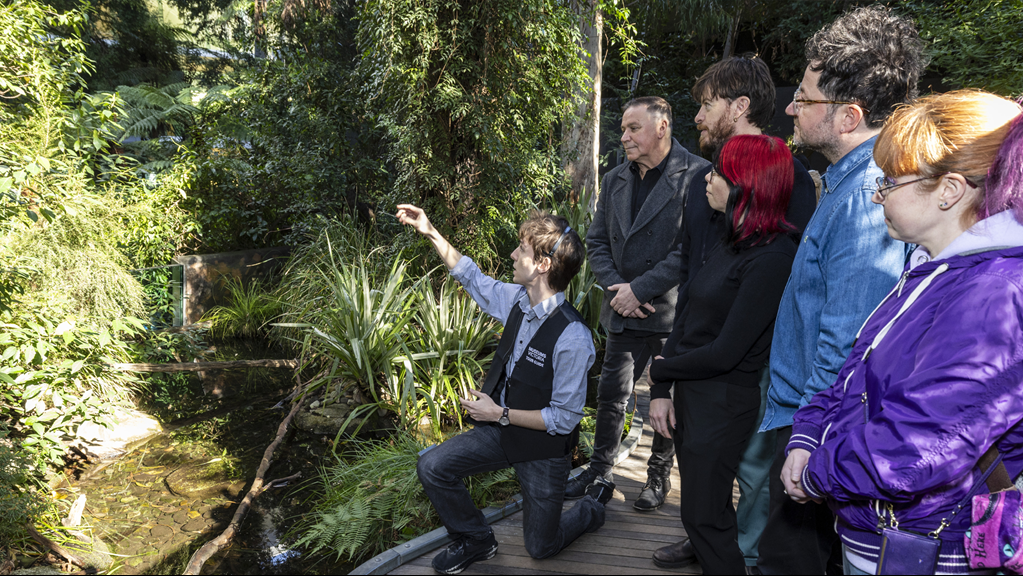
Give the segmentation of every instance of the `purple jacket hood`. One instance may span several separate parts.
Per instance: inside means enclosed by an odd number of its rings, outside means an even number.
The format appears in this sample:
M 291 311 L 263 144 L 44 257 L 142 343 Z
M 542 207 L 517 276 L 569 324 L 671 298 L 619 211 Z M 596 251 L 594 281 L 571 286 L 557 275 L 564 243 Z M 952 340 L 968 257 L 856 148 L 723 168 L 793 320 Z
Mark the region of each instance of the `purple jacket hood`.
M 900 528 L 926 534 L 937 528 L 980 476 L 975 463 L 993 443 L 1004 455 L 1004 463 L 1013 478 L 1023 469 L 1023 229 L 1010 212 L 1000 213 L 976 224 L 934 259 L 920 249 L 914 252 L 899 283 L 867 319 L 835 383 L 796 413 L 789 449 L 801 448 L 813 451 L 802 479 L 809 494 L 827 498 L 839 519 L 839 530 L 879 533 L 879 515 L 886 518 L 886 503 L 892 503 Z M 970 519 L 966 509 L 941 534 L 942 541 L 961 541 Z

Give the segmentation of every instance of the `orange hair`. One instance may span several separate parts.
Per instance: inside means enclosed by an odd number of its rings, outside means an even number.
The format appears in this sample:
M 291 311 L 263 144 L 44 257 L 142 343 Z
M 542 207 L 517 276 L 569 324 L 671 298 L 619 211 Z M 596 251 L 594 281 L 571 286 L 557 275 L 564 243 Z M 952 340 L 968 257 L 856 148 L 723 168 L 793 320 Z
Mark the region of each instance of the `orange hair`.
M 958 90 L 949 93 L 930 95 L 898 108 L 886 122 L 876 142 L 873 153 L 876 162 L 886 175 L 894 177 L 912 174 L 934 176 L 948 172 L 958 173 L 982 187 L 991 165 L 1008 131 L 1011 122 L 1021 111 L 1020 104 L 993 94 L 977 90 Z

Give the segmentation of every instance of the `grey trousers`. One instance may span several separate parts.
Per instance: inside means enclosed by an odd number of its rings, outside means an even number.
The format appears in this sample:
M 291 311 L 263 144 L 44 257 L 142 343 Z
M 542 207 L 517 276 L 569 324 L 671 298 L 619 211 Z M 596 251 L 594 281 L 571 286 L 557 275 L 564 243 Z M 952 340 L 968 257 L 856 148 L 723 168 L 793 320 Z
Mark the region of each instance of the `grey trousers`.
M 598 402 L 594 440 L 594 450 L 590 465 L 593 470 L 610 480 L 613 460 L 617 454 L 624 426 L 625 412 L 628 401 L 633 392 L 635 383 L 643 376 L 650 358 L 659 354 L 668 334 L 656 334 L 645 336 L 631 335 L 627 332 L 622 334 L 609 334 L 606 345 L 605 355 L 598 387 Z M 675 447 L 672 438 L 665 438 L 655 432 L 647 472 L 648 477 L 668 477 L 674 462 Z

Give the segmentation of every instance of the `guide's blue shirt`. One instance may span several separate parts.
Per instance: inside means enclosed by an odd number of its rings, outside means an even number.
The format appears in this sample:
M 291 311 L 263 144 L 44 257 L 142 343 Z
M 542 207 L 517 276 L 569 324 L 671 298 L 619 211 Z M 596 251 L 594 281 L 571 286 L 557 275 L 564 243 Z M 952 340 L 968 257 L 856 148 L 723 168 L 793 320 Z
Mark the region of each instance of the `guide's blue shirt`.
M 761 432 L 792 425 L 794 413 L 817 393 L 831 386 L 849 353 L 857 331 L 873 309 L 896 283 L 903 268 L 909 246 L 889 236 L 884 220 L 883 207 L 872 202 L 876 178 L 884 175 L 872 158 L 875 136 L 855 148 L 828 169 L 822 177 L 822 193 L 817 207 L 801 238 L 790 276 L 783 294 L 776 321 L 770 360 L 771 385 Z

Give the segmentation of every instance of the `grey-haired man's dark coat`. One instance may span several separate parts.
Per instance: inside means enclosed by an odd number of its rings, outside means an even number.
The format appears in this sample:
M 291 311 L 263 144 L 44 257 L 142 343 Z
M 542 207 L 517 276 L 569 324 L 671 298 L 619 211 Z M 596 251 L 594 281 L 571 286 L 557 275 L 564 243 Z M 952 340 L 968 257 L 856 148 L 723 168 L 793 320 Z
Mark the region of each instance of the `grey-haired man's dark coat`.
M 669 334 L 672 328 L 679 280 L 681 229 L 683 218 L 684 197 L 694 174 L 710 163 L 689 152 L 673 138 L 672 147 L 664 172 L 644 203 L 634 223 L 631 216 L 635 175 L 628 161 L 613 169 L 604 176 L 594 219 L 586 236 L 589 264 L 601 286 L 605 289 L 600 318 L 602 325 L 613 334 L 627 329 Z M 634 294 L 641 303 L 648 302 L 657 310 L 645 319 L 622 317 L 609 306 L 616 293 L 606 288 L 618 283 L 630 283 Z

